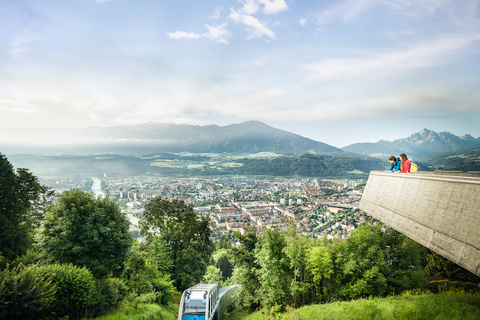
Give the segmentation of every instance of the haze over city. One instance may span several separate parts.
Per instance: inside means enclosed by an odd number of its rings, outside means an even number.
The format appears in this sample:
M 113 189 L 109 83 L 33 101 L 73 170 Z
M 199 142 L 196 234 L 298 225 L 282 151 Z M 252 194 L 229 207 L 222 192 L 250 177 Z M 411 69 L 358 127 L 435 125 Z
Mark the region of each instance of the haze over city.
M 206 125 L 224 125 L 254 120 L 338 147 L 358 142 L 399 139 L 426 128 L 439 132 L 449 131 L 457 135 L 480 136 L 479 55 L 480 24 L 479 1 L 403 1 L 381 0 L 311 1 L 282 0 L 176 1 L 81 0 L 13 1 L 0 0 L 0 129 L 19 128 L 82 128 L 93 126 L 133 125 L 152 121 Z

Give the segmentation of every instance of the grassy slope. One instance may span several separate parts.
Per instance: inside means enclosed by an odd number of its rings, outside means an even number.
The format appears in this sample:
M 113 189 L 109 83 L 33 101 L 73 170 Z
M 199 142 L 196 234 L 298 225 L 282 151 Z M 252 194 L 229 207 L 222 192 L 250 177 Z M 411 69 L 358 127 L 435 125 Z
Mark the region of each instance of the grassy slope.
M 269 317 L 261 311 L 253 313 L 249 315 L 245 312 L 240 310 L 231 313 L 223 320 L 249 320 L 272 319 L 305 320 L 332 320 L 336 319 L 349 320 L 385 319 L 406 320 L 430 320 L 434 319 L 463 320 L 476 320 L 480 319 L 480 296 L 440 294 L 438 295 L 402 296 L 383 298 L 364 299 L 348 302 L 339 302 L 322 305 L 312 305 L 289 311 L 276 317 Z
M 132 310 L 131 308 L 125 309 L 121 309 L 115 312 L 99 317 L 95 318 L 95 320 L 161 320 L 176 320 L 178 316 L 178 304 L 172 302 L 167 305 L 150 304 L 146 304 L 142 305 L 136 310 Z

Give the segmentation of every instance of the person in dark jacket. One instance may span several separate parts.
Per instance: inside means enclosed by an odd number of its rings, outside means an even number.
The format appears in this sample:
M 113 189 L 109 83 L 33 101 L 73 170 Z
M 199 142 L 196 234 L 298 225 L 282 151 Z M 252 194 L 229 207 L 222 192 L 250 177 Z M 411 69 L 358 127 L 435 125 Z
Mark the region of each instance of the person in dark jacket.
M 400 159 L 395 157 L 396 156 L 390 156 L 389 159 L 388 159 L 391 165 L 389 170 L 387 171 L 392 172 L 398 172 L 400 169 L 401 160 Z

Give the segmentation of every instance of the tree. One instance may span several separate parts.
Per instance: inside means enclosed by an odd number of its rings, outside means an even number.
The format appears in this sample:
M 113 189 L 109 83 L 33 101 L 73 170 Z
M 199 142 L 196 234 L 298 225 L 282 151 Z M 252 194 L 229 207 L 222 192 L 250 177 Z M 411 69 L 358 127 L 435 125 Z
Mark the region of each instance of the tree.
M 298 233 L 294 225 L 291 225 L 287 237 L 287 243 L 284 249 L 284 251 L 288 258 L 293 275 L 290 285 L 290 291 L 293 301 L 293 306 L 296 307 L 296 306 L 306 304 L 308 291 L 311 286 L 310 280 L 311 276 L 307 272 L 307 253 L 313 242 L 300 233 Z
M 465 281 L 479 282 L 480 278 L 467 270 L 459 266 L 453 262 L 432 251 L 431 250 L 426 258 L 427 262 L 425 269 L 432 277 L 439 277 L 452 279 L 456 280 Z
M 166 270 L 172 265 L 165 245 L 158 237 L 147 243 L 135 243 L 129 255 L 129 259 L 125 263 L 125 267 L 122 274 L 122 278 L 126 279 L 131 290 L 133 290 L 138 294 L 143 294 L 155 291 L 157 302 L 166 304 L 170 299 L 175 290 L 170 275 Z
M 216 267 L 210 264 L 207 268 L 205 275 L 203 277 L 202 281 L 203 283 L 212 284 L 218 283 L 220 286 L 222 282 L 222 274 L 219 268 Z
M 4 155 L 0 153 L 0 249 L 4 257 L 8 260 L 12 260 L 16 257 L 22 255 L 30 246 L 33 240 L 32 236 L 34 227 L 30 218 L 30 213 L 33 201 L 37 199 L 39 194 L 40 186 L 37 178 L 26 169 L 18 169 L 15 173 L 13 167 Z
M 217 250 L 212 254 L 212 258 L 216 267 L 221 271 L 222 276 L 222 280 L 226 280 L 231 277 L 233 270 L 233 265 L 231 261 L 231 249 L 222 248 Z
M 353 232 L 339 248 L 337 252 L 336 263 L 338 270 L 335 274 L 337 282 L 340 284 L 339 293 L 341 297 L 353 299 L 353 298 L 373 296 L 382 296 L 387 293 L 388 285 L 386 275 L 390 274 L 391 270 L 388 264 L 389 249 L 386 244 L 384 234 L 381 229 L 381 224 L 374 227 L 366 225 L 362 225 Z
M 290 288 L 289 288 L 292 276 L 290 272 L 290 264 L 284 250 L 286 243 L 285 236 L 282 232 L 277 230 L 267 229 L 261 238 L 256 250 L 257 261 L 261 268 L 258 272 L 258 276 L 260 284 L 260 289 L 258 293 L 262 296 L 262 305 L 269 309 L 276 305 L 284 307 L 291 301 Z
M 204 217 L 198 217 L 194 211 L 192 206 L 186 204 L 181 200 L 174 199 L 170 200 L 157 197 L 152 199 L 145 205 L 144 218 L 140 223 L 141 233 L 147 236 L 148 241 L 156 236 L 160 237 L 163 242 L 167 245 L 172 258 L 172 266 L 171 271 L 177 289 L 183 290 L 199 282 L 204 274 L 212 251 L 212 244 L 210 239 L 211 231 L 209 227 L 209 221 Z
M 61 194 L 53 206 L 49 207 L 44 224 L 40 232 L 37 245 L 46 256 L 57 262 L 72 263 L 80 266 L 84 266 L 91 270 L 95 276 L 100 277 L 118 274 L 125 260 L 133 240 L 129 230 L 129 223 L 126 216 L 112 200 L 96 198 L 90 193 L 79 190 L 71 190 Z
M 260 287 L 260 283 L 258 277 L 258 272 L 261 268 L 256 260 L 255 249 L 258 242 L 258 238 L 255 230 L 242 235 L 239 233 L 235 233 L 235 235 L 241 244 L 241 247 L 234 247 L 232 256 L 235 264 L 235 266 L 232 277 L 235 284 L 240 284 L 241 288 L 238 294 L 238 300 L 241 306 L 252 312 L 260 306 L 260 295 L 257 293 Z
M 313 276 L 313 283 L 317 285 L 322 296 L 322 300 L 325 301 L 325 297 L 326 289 L 324 286 L 324 280 L 329 278 L 333 272 L 333 262 L 332 255 L 328 246 L 324 242 L 320 242 L 317 246 L 311 247 L 307 252 L 307 269 Z
M 31 214 L 32 222 L 35 227 L 39 227 L 41 223 L 44 219 L 46 214 L 47 206 L 52 204 L 55 196 L 55 192 L 52 188 L 45 185 L 41 185 L 39 192 L 39 198 L 35 201 L 34 205 L 34 209 Z

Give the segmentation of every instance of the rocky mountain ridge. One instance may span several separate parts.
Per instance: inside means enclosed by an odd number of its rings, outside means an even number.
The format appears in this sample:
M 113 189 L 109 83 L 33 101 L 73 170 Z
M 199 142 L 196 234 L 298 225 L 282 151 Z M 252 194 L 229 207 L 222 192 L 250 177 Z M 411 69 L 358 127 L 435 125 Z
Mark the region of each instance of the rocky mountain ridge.
M 413 134 L 406 138 L 399 139 L 392 141 L 381 140 L 374 143 L 357 143 L 341 148 L 343 150 L 348 152 L 377 157 L 387 157 L 390 155 L 398 155 L 401 153 L 405 153 L 410 156 L 416 158 L 420 158 L 436 154 L 460 150 L 472 147 L 480 142 L 480 138 L 475 138 L 467 134 L 459 137 L 449 132 L 442 132 L 438 133 L 429 129 L 424 129 L 419 132 Z

